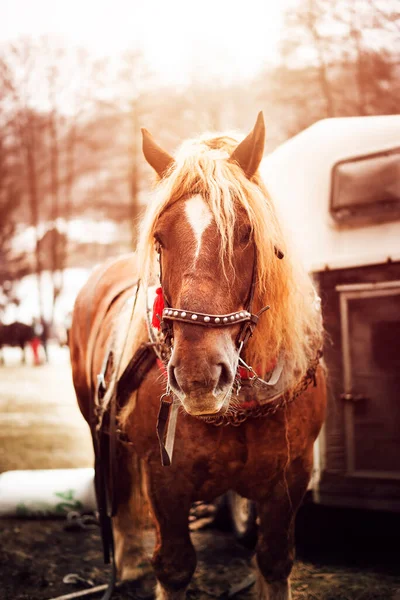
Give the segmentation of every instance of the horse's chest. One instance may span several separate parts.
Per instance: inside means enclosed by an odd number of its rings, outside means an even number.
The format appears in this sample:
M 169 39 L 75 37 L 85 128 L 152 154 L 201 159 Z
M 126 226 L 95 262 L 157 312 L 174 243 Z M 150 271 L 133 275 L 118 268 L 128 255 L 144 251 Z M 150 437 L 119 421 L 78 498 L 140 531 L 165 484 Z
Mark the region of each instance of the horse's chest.
M 216 487 L 227 489 L 238 489 L 247 490 L 249 481 L 257 484 L 262 482 L 264 485 L 275 476 L 287 459 L 287 445 L 284 428 L 278 427 L 277 423 L 265 421 L 237 428 L 219 428 L 202 444 L 197 444 L 193 451 L 192 474 L 196 487 L 206 494 L 210 490 Z
M 265 486 L 269 480 L 273 478 L 279 469 L 282 456 L 281 448 L 270 438 L 270 444 L 265 440 L 250 439 L 245 427 L 236 428 L 230 433 L 228 429 L 215 430 L 211 440 L 203 440 L 202 444 L 197 443 L 192 452 L 190 464 L 185 465 L 189 472 L 189 477 L 199 497 L 205 499 L 214 497 L 223 493 L 229 489 L 241 489 L 245 496 L 252 488 L 261 484 Z
M 224 489 L 231 486 L 231 482 L 241 474 L 246 465 L 248 453 L 245 437 L 238 432 L 234 437 L 227 435 L 227 431 L 219 428 L 212 428 L 202 436 L 191 437 L 182 440 L 177 440 L 176 456 L 180 456 L 179 451 L 180 441 L 189 452 L 185 454 L 186 460 L 182 462 L 182 467 L 186 469 L 193 484 L 198 491 L 206 495 L 216 488 Z M 186 459 L 190 456 L 190 460 Z

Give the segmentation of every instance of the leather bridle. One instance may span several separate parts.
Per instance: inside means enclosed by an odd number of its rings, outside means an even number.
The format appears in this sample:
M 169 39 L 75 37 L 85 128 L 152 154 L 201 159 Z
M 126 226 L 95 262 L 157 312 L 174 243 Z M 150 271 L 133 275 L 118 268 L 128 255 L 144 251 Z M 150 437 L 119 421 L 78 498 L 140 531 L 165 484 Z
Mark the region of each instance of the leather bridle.
M 252 311 L 256 281 L 256 274 L 257 260 L 255 255 L 253 266 L 252 281 L 250 287 L 248 298 L 245 304 L 246 308 L 229 313 L 221 314 L 202 313 L 197 311 L 192 311 L 174 307 L 170 304 L 164 290 L 164 300 L 165 306 L 160 317 L 160 327 L 165 339 L 167 345 L 171 346 L 173 338 L 173 329 L 172 324 L 174 321 L 192 325 L 196 325 L 208 328 L 221 328 L 230 327 L 240 323 L 242 326 L 236 340 L 236 344 L 240 353 L 252 335 L 261 315 L 271 307 L 269 305 L 265 306 L 257 313 L 253 313 Z M 161 288 L 163 287 L 162 274 L 162 265 L 161 246 L 157 244 L 157 249 L 159 264 L 159 277 Z M 281 260 L 285 255 L 275 247 L 275 254 Z

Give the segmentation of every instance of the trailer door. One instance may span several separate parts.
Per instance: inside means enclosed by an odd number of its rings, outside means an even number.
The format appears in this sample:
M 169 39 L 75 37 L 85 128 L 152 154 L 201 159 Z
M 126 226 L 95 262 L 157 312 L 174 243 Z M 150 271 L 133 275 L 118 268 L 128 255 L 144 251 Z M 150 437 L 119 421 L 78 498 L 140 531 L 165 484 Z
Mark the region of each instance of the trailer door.
M 400 280 L 381 283 L 371 284 L 338 285 L 336 289 L 340 295 L 340 306 L 344 387 L 343 400 L 345 404 L 345 428 L 347 475 L 363 477 L 400 479 Z

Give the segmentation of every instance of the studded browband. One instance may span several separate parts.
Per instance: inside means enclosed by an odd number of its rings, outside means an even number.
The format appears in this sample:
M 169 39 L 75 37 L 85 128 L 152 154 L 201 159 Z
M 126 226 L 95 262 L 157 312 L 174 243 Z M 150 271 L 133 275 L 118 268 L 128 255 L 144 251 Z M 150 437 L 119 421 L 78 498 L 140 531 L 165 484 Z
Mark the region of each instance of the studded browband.
M 209 327 L 225 327 L 237 323 L 241 323 L 251 321 L 253 322 L 257 320 L 257 317 L 249 312 L 244 310 L 238 311 L 232 313 L 215 315 L 190 311 L 188 310 L 185 311 L 169 307 L 163 309 L 162 317 L 166 320 L 179 321 Z

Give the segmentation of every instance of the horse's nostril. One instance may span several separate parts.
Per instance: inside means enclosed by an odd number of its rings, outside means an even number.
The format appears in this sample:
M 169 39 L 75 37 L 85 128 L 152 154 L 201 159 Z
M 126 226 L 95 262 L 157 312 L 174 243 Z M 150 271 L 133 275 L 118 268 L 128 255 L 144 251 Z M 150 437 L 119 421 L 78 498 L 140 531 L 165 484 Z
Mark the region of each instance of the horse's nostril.
M 173 365 L 169 365 L 168 368 L 169 384 L 171 388 L 176 390 L 181 391 L 181 389 L 180 385 L 179 385 L 175 375 L 175 368 Z
M 169 364 L 168 368 L 169 384 L 174 393 L 193 394 L 219 392 L 233 384 L 233 375 L 228 363 L 222 362 L 211 364 L 208 361 L 198 365 L 194 372 L 188 369 L 185 364 Z
M 221 389 L 233 384 L 233 376 L 232 371 L 228 365 L 228 364 L 222 362 L 217 366 L 219 366 L 221 370 L 220 375 L 218 382 L 217 387 Z

